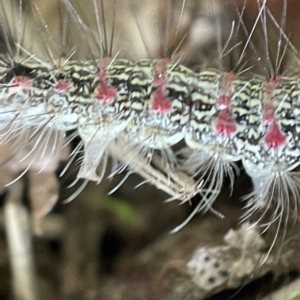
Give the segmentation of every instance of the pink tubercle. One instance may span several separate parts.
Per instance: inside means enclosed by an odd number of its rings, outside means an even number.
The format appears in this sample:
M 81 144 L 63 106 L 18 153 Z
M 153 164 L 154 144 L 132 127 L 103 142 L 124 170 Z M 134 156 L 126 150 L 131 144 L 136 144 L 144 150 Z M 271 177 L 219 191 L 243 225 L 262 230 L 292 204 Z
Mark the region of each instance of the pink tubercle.
M 277 84 L 281 81 L 283 77 L 280 75 L 278 75 L 273 78 L 269 79 L 266 83 L 264 87 L 266 93 L 271 94 L 274 90 Z
M 223 77 L 220 89 L 220 95 L 217 104 L 218 109 L 221 110 L 226 109 L 230 109 L 231 104 L 231 100 L 232 94 L 231 89 L 230 89 L 232 81 L 235 79 L 236 75 L 234 72 L 227 72 Z
M 55 89 L 57 92 L 61 92 L 63 93 L 67 91 L 69 87 L 70 83 L 66 80 L 60 80 L 56 83 L 55 88 Z
M 107 79 L 107 68 L 111 62 L 112 60 L 112 58 L 108 56 L 106 57 L 105 57 L 99 62 L 97 66 L 98 68 L 97 72 L 97 76 L 99 77 L 101 81 L 106 81 Z
M 165 84 L 165 69 L 166 65 L 170 63 L 172 61 L 168 58 L 166 58 L 158 60 L 154 67 L 154 78 L 153 85 L 157 87 Z
M 100 81 L 96 88 L 96 93 L 95 97 L 97 101 L 103 104 L 106 104 L 111 102 L 116 98 L 117 94 L 117 90 L 113 87 L 108 84 L 107 75 L 107 67 L 111 61 L 111 57 L 104 57 L 98 65 L 98 70 L 97 75 L 100 80 Z
M 264 125 L 268 125 L 274 122 L 276 122 L 276 117 L 275 119 L 274 110 L 272 109 L 270 109 L 266 111 L 263 117 L 263 123 Z
M 100 71 L 107 68 L 110 63 L 111 63 L 112 59 L 111 57 L 108 56 L 104 57 L 97 65 L 99 71 L 100 69 Z
M 101 81 L 107 81 L 107 72 L 105 68 L 100 68 L 102 69 L 99 69 L 97 74 L 98 78 L 100 78 Z
M 267 147 L 269 148 L 278 149 L 283 147 L 287 144 L 287 140 L 286 136 L 280 129 L 278 124 L 276 123 L 272 123 L 268 128 L 266 134 L 264 138 L 264 141 Z
M 32 86 L 32 79 L 28 78 L 30 77 L 22 76 L 16 76 L 10 81 L 10 85 L 17 87 L 28 87 Z
M 151 108 L 154 112 L 159 113 L 165 113 L 169 112 L 172 107 L 172 103 L 171 102 L 167 97 L 165 91 L 166 90 L 161 87 L 160 87 L 154 92 L 153 96 L 153 100 L 151 104 Z
M 116 98 L 117 94 L 117 90 L 114 88 L 110 86 L 109 87 L 106 81 L 104 82 L 100 82 L 97 87 L 96 89 L 96 93 L 95 98 L 96 98 L 98 102 L 105 104 L 106 104 L 113 101 Z
M 225 86 L 230 85 L 231 85 L 231 82 L 235 79 L 236 75 L 233 71 L 232 71 L 225 73 L 225 74 L 223 78 L 223 83 Z
M 264 125 L 267 125 L 272 124 L 277 122 L 276 115 L 275 117 L 275 112 L 276 110 L 272 101 L 272 99 L 265 99 L 263 105 L 264 115 L 263 113 L 263 118 L 262 120 Z
M 158 60 L 154 67 L 154 77 L 153 86 L 158 88 L 153 92 L 153 99 L 151 103 L 151 108 L 155 113 L 159 113 L 161 114 L 169 112 L 172 107 L 172 103 L 171 102 L 166 95 L 166 91 L 165 87 L 166 83 L 165 78 L 165 69 L 166 65 L 170 63 L 172 61 L 168 58 L 166 58 Z
M 163 58 L 163 59 L 158 60 L 155 65 L 154 69 L 155 75 L 156 77 L 160 75 L 160 74 L 164 74 L 165 73 L 165 69 L 166 65 L 171 63 L 171 59 L 167 58 Z
M 224 110 L 219 112 L 215 122 L 215 130 L 216 130 L 218 134 L 225 135 L 227 136 L 236 131 L 236 122 L 229 111 L 228 110 Z
M 231 96 L 230 96 L 223 95 L 219 97 L 217 104 L 218 109 L 223 110 L 227 108 L 230 108 L 231 102 Z

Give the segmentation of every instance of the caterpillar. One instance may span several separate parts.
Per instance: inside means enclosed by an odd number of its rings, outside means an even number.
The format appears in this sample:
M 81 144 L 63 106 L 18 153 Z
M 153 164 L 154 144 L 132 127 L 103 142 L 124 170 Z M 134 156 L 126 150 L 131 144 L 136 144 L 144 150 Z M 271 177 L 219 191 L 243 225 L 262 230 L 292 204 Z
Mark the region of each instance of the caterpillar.
M 68 26 L 73 26 L 72 35 L 77 30 L 82 43 L 76 50 L 67 45 L 67 37 L 63 37 L 63 48 L 58 55 L 53 52 L 49 41 L 55 40 L 39 9 L 35 8 L 37 19 L 46 29 L 39 35 L 49 59 L 41 58 L 21 43 L 24 32 L 17 30 L 17 44 L 11 41 L 13 33 L 3 9 L 0 22 L 5 51 L 0 53 L 0 142 L 4 144 L 16 139 L 21 148 L 38 136 L 35 146 L 49 147 L 49 143 L 44 140 L 55 132 L 57 141 L 52 154 L 58 156 L 57 146 L 61 148 L 66 131 L 75 130 L 82 140 L 84 152 L 77 178 L 99 182 L 103 179 L 107 156 L 114 153 L 113 144 L 124 149 L 117 153 L 124 165 L 117 167 L 115 173 L 122 171 L 127 166 L 136 171 L 144 172 L 142 164 L 149 164 L 155 151 L 160 151 L 161 163 L 168 171 L 167 177 L 159 173 L 149 175 L 155 181 L 162 177 L 163 184 L 156 184 L 171 194 L 171 200 L 177 199 L 186 202 L 199 193 L 202 198 L 189 219 L 173 231 L 178 230 L 196 213 L 202 210 L 213 210 L 212 206 L 222 187 L 224 177 L 228 176 L 233 186 L 235 162 L 241 161 L 248 175 L 253 179 L 254 189 L 248 201 L 245 219 L 257 211 L 263 210 L 260 221 L 275 201 L 274 219 L 282 219 L 286 206 L 292 207 L 297 217 L 299 189 L 299 175 L 292 171 L 299 166 L 299 103 L 300 83 L 298 74 L 285 74 L 278 72 L 286 51 L 296 56 L 293 46 L 284 30 L 284 24 L 279 24 L 272 15 L 265 1 L 257 1 L 258 13 L 253 28 L 249 32 L 243 21 L 244 6 L 241 10 L 237 9 L 239 21 L 237 25 L 233 23 L 229 37 L 219 52 L 223 56 L 229 56 L 238 48 L 242 49 L 235 66 L 215 68 L 202 67 L 197 71 L 181 63 L 180 56 L 165 49 L 161 58 L 148 58 L 132 60 L 113 53 L 100 17 L 104 19 L 103 2 L 90 1 L 95 16 L 96 30 L 92 30 L 87 26 L 71 1 L 61 1 L 67 21 L 62 25 L 62 35 Z M 280 35 L 274 69 L 267 75 L 255 75 L 246 68 L 243 62 L 246 49 L 254 48 L 256 64 L 261 58 L 252 41 L 257 24 L 261 22 L 266 41 L 268 35 L 266 26 L 268 16 Z M 172 147 L 183 141 L 191 152 L 181 164 Z M 247 37 L 246 41 L 236 41 L 237 37 L 233 32 L 242 28 Z M 20 0 L 17 27 L 22 28 L 23 4 Z M 185 0 L 178 22 L 178 29 L 183 16 Z M 81 57 L 81 48 L 85 46 L 89 50 Z M 130 152 L 135 153 L 136 157 L 130 156 Z M 112 23 L 112 37 L 115 30 Z M 98 10 L 102 6 L 102 15 Z M 270 54 L 267 50 L 267 61 Z

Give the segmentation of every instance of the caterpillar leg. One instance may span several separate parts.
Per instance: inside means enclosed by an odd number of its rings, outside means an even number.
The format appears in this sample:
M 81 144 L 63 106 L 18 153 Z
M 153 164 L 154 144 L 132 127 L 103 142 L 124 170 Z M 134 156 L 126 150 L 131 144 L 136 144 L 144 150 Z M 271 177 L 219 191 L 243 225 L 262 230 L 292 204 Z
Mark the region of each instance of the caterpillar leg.
M 248 201 L 246 205 L 247 210 L 243 218 L 245 219 L 250 217 L 256 213 L 261 213 L 257 223 L 264 219 L 264 216 L 270 211 L 272 216 L 270 221 L 260 224 L 263 227 L 269 227 L 270 225 L 278 220 L 282 220 L 283 223 L 285 218 L 289 219 L 292 215 L 293 220 L 297 220 L 299 211 L 300 181 L 300 173 L 295 171 L 290 171 L 283 168 L 273 169 L 273 170 L 267 174 L 259 174 L 255 175 L 252 172 L 251 176 L 254 188 L 253 192 L 247 196 Z
M 110 143 L 125 129 L 126 125 L 126 121 L 122 122 L 118 122 L 117 120 L 112 120 L 108 117 L 102 118 L 99 117 L 92 120 L 86 121 L 84 119 L 78 129 L 78 132 L 83 141 L 84 145 L 84 154 L 82 163 L 77 177 L 99 182 L 101 181 L 105 171 L 107 164 L 108 154 L 107 150 Z M 101 165 L 100 176 L 97 172 L 97 168 Z
M 128 143 L 126 137 L 122 138 L 120 137 L 109 145 L 109 153 L 120 161 L 131 170 L 137 173 L 145 179 L 145 181 L 168 193 L 173 199 L 178 199 L 182 201 L 186 201 L 192 198 L 197 192 L 195 181 L 185 173 L 179 170 L 170 173 L 169 170 L 158 155 L 154 153 L 152 157 L 152 164 L 149 164 L 147 158 L 139 153 L 135 147 Z M 123 151 L 124 148 L 128 148 L 126 152 Z

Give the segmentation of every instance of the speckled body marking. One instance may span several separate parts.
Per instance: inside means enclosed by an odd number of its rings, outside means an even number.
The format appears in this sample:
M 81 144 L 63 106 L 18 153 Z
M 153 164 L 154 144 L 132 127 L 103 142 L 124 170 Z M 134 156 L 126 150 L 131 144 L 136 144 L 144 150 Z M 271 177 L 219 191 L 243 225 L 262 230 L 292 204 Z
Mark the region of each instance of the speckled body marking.
M 191 115 L 187 131 L 188 131 L 185 139 L 188 146 L 195 150 L 200 150 L 208 153 L 213 152 L 221 153 L 224 158 L 229 161 L 236 161 L 241 159 L 245 145 L 247 121 L 248 105 L 249 99 L 247 96 L 249 89 L 249 82 L 237 79 L 233 73 L 224 73 L 214 70 L 203 70 L 197 77 L 197 86 L 191 97 L 192 101 Z
M 251 106 L 249 128 L 243 160 L 244 165 L 248 173 L 252 176 L 261 176 L 264 174 L 270 174 L 274 171 L 279 170 L 291 170 L 299 165 L 299 128 L 298 124 L 299 115 L 297 112 L 297 103 L 299 103 L 299 79 L 295 77 L 286 79 L 279 77 L 266 82 L 253 85 L 252 89 L 256 91 L 251 99 Z
M 98 61 L 67 61 L 63 65 L 49 69 L 39 66 L 37 62 L 5 67 L 1 66 L 0 73 L 0 96 L 1 122 L 2 130 L 10 122 L 15 122 L 20 127 L 40 124 L 64 131 L 76 128 L 85 145 L 85 154 L 79 177 L 97 180 L 96 170 L 104 154 L 103 149 L 122 132 L 126 134 L 130 143 L 150 149 L 167 149 L 182 140 L 194 151 L 211 156 L 218 154 L 224 162 L 232 162 L 242 160 L 247 171 L 251 176 L 267 174 L 278 169 L 290 170 L 299 165 L 299 97 L 300 89 L 298 77 L 287 78 L 279 76 L 268 80 L 258 77 L 247 78 L 230 72 L 223 72 L 212 69 L 204 69 L 198 74 L 180 64 L 174 64 L 168 59 L 153 60 L 145 59 L 135 63 L 127 60 L 105 58 Z
M 163 149 L 171 146 L 177 143 L 184 138 L 186 130 L 186 126 L 189 120 L 189 109 L 188 100 L 194 87 L 194 73 L 190 70 L 181 65 L 174 65 L 167 59 L 158 61 L 144 60 L 142 65 L 138 65 L 131 77 L 129 78 L 134 80 L 130 84 L 130 95 L 136 95 L 130 99 L 136 113 L 136 117 L 131 121 L 127 129 L 128 136 L 133 143 L 140 144 L 147 147 L 157 149 Z

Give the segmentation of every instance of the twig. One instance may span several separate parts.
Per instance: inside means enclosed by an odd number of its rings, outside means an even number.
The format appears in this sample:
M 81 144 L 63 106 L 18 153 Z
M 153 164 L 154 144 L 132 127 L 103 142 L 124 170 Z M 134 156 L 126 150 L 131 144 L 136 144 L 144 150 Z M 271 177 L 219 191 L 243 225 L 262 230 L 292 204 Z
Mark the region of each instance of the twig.
M 33 254 L 31 242 L 31 230 L 29 216 L 25 208 L 21 203 L 23 188 L 23 181 L 17 181 L 8 192 L 10 192 L 4 206 L 4 217 L 10 260 L 13 282 L 13 292 L 16 300 L 37 300 L 35 281 L 35 274 L 33 264 Z

